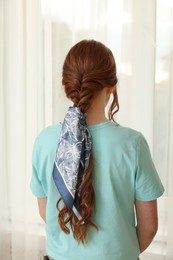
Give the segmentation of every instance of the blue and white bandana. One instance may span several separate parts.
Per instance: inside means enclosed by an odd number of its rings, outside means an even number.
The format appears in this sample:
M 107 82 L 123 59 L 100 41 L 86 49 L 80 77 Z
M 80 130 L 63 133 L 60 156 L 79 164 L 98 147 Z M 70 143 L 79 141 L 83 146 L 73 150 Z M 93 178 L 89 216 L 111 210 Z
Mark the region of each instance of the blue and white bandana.
M 76 191 L 78 179 L 79 174 L 83 174 L 88 165 L 90 156 L 92 143 L 91 140 L 91 136 L 88 130 L 86 120 L 86 113 L 81 112 L 80 108 L 76 107 L 69 107 L 68 111 L 64 119 L 62 126 L 60 138 L 56 154 L 53 171 L 53 178 L 56 186 L 64 202 L 70 210 L 72 210 L 76 216 L 80 221 L 81 217 L 79 210 L 79 200 L 80 194 L 77 194 Z

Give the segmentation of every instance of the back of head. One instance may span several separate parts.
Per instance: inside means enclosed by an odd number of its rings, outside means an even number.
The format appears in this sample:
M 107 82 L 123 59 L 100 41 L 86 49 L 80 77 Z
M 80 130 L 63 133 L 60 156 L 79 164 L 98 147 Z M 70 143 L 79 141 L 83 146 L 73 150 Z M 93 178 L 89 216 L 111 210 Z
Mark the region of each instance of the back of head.
M 94 40 L 83 40 L 78 43 L 72 47 L 67 55 L 63 66 L 62 81 L 63 85 L 65 89 L 66 95 L 70 99 L 71 99 L 75 106 L 80 107 L 83 112 L 86 112 L 90 105 L 93 97 L 101 90 L 105 87 L 110 87 L 115 86 L 117 82 L 116 69 L 115 61 L 111 51 L 106 46 L 99 42 Z

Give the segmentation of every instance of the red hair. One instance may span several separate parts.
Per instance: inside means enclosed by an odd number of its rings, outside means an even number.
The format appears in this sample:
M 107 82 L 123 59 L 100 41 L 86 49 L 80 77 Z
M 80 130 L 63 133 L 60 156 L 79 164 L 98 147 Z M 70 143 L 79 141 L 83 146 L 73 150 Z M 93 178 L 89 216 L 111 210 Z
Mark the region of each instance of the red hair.
M 64 87 L 66 95 L 74 104 L 74 106 L 80 107 L 82 111 L 87 113 L 93 99 L 103 88 L 115 86 L 113 94 L 113 100 L 109 110 L 109 119 L 114 120 L 113 117 L 115 113 L 119 110 L 118 98 L 116 88 L 117 80 L 115 60 L 111 51 L 106 46 L 99 42 L 92 40 L 83 40 L 72 47 L 68 53 L 64 62 L 62 76 L 62 83 Z M 81 179 L 78 180 L 78 187 L 80 187 L 80 202 L 79 208 L 82 218 L 79 222 L 73 212 L 70 211 L 65 204 L 60 210 L 59 204 L 62 199 L 60 198 L 56 205 L 59 212 L 58 217 L 58 221 L 62 230 L 68 234 L 70 233 L 69 224 L 70 224 L 74 237 L 80 244 L 81 241 L 84 245 L 87 241 L 87 231 L 89 226 L 92 226 L 98 229 L 97 225 L 92 220 L 92 213 L 95 207 L 95 197 L 93 185 L 93 155 L 91 154 L 88 167 L 83 174 Z

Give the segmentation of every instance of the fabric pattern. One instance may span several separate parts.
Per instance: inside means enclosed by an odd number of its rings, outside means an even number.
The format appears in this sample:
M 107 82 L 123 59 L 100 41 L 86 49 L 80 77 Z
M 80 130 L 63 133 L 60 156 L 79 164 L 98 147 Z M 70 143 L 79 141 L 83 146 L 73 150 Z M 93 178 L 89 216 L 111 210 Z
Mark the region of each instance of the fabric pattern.
M 78 182 L 78 178 L 80 174 L 83 174 L 88 165 L 90 156 L 92 143 L 90 134 L 87 128 L 86 118 L 86 114 L 81 112 L 79 107 L 69 107 L 63 123 L 60 138 L 58 145 L 53 171 L 53 178 L 55 182 L 57 188 L 61 195 L 64 202 L 68 207 L 68 208 L 74 212 L 78 219 L 81 219 L 81 216 L 79 212 L 79 207 L 80 187 L 78 188 L 79 194 L 76 193 Z

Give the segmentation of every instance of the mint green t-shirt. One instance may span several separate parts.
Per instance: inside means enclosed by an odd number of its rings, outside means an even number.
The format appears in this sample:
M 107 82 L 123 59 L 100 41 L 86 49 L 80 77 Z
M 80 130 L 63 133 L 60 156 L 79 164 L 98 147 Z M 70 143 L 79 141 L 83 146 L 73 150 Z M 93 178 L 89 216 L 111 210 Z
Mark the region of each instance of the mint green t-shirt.
M 87 245 L 78 244 L 74 238 L 72 232 L 68 236 L 61 230 L 57 221 L 57 213 L 56 204 L 60 196 L 52 177 L 52 173 L 56 151 L 61 129 L 61 124 L 51 126 L 44 129 L 37 137 L 34 145 L 33 154 L 33 172 L 30 186 L 33 193 L 36 197 L 47 197 L 46 218 L 46 250 L 48 255 L 56 260 L 136 260 L 139 254 L 139 247 L 135 227 L 135 222 L 134 203 L 135 199 L 143 201 L 148 201 L 156 199 L 163 194 L 164 190 L 153 163 L 147 143 L 142 134 L 134 130 L 117 125 L 110 121 L 88 127 L 92 137 L 93 144 L 94 166 L 94 188 L 95 192 L 96 208 L 93 214 L 93 220 L 99 228 L 99 232 L 91 226 L 88 231 L 88 241 Z

